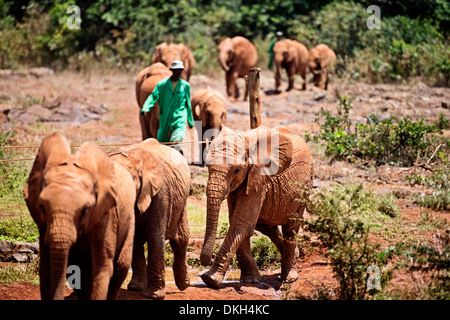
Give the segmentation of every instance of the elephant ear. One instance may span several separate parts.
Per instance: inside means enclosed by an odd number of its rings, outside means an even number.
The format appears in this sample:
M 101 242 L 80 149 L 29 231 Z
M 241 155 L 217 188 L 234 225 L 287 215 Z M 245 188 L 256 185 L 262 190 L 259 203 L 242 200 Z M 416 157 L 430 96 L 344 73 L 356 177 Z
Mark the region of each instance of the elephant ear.
M 24 198 L 28 208 L 32 216 L 40 228 L 40 219 L 41 211 L 38 200 L 41 190 L 41 182 L 45 168 L 61 164 L 67 162 L 71 154 L 70 150 L 70 146 L 65 137 L 56 132 L 49 135 L 44 138 L 39 149 L 29 176 L 25 185 L 23 192 Z
M 115 187 L 115 182 L 116 184 L 114 163 L 100 147 L 91 142 L 84 142 L 75 155 L 75 166 L 82 168 L 90 172 L 93 176 L 95 181 L 96 189 L 95 189 L 97 201 L 91 219 L 93 220 L 91 225 L 95 225 L 103 216 L 103 213 L 117 204 L 117 195 Z
M 293 144 L 290 138 L 278 130 L 271 130 L 266 127 L 259 127 L 246 133 L 246 147 L 250 168 L 248 172 L 246 194 L 261 191 L 265 183 L 271 176 L 283 173 L 291 164 L 293 153 Z
M 169 45 L 165 42 L 162 43 L 156 46 L 154 55 L 153 55 L 152 59 L 152 63 L 160 62 L 161 60 L 162 50 L 168 46 Z
M 150 206 L 152 198 L 158 194 L 161 189 L 164 182 L 164 165 L 160 159 L 147 150 L 141 149 L 139 152 L 142 165 L 141 189 L 137 195 L 136 203 L 140 213 L 146 212 Z

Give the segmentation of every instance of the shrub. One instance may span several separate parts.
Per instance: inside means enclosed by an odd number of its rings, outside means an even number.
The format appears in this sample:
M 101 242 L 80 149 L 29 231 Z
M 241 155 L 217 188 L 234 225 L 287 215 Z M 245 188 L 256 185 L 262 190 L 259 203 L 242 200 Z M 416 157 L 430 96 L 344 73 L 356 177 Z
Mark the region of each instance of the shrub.
M 428 293 L 431 299 L 444 300 L 450 300 L 450 235 L 448 229 L 444 234 L 440 235 L 439 233 L 435 233 L 435 246 L 414 246 L 410 249 L 406 251 L 411 260 L 410 271 L 417 270 L 424 272 L 431 272 L 431 280 L 428 285 Z
M 427 194 L 423 193 L 415 197 L 416 200 L 420 205 L 431 208 L 435 210 L 446 210 L 450 209 L 450 161 L 446 157 L 444 153 L 440 151 L 439 156 L 443 161 L 442 165 L 435 169 L 431 169 L 431 175 L 427 176 L 418 175 L 414 175 L 406 178 L 412 186 L 419 184 L 433 189 L 433 194 Z
M 315 122 L 321 124 L 320 133 L 314 137 L 306 133 L 306 140 L 325 141 L 326 145 L 325 154 L 334 159 L 346 159 L 354 162 L 357 158 L 375 161 L 376 165 L 389 164 L 403 166 L 412 166 L 416 160 L 425 160 L 429 150 L 435 148 L 438 142 L 435 133 L 443 133 L 439 126 L 447 120 L 441 115 L 438 125 L 426 124 L 423 118 L 417 121 L 406 118 L 398 120 L 394 118 L 379 120 L 376 115 L 369 115 L 365 124 L 358 123 L 353 125 L 349 118 L 349 113 L 352 108 L 351 101 L 346 97 L 341 97 L 336 116 L 332 116 L 330 112 L 323 109 L 316 115 Z
M 378 205 L 375 197 L 361 185 L 342 187 L 338 186 L 328 191 L 318 191 L 305 200 L 307 205 L 307 210 L 312 216 L 311 220 L 301 220 L 302 227 L 306 231 L 316 233 L 322 246 L 327 249 L 327 254 L 335 276 L 339 283 L 337 294 L 339 299 L 365 299 L 368 293 L 372 294 L 376 292 L 376 289 L 367 290 L 367 286 L 369 267 L 374 266 L 379 267 L 382 285 L 386 284 L 391 275 L 385 268 L 393 252 L 392 248 L 385 251 L 379 251 L 379 245 L 373 244 L 369 241 L 370 227 L 364 220 L 364 216 L 369 216 L 377 217 L 384 216 L 384 205 Z M 302 241 L 309 240 L 307 235 Z
M 281 255 L 276 247 L 270 239 L 266 236 L 262 235 L 262 236 L 255 238 L 251 238 L 251 250 L 256 263 L 259 269 L 275 268 L 280 267 L 281 261 Z
M 1 219 L 0 230 L 0 240 L 9 240 L 14 242 L 21 241 L 30 242 L 34 242 L 39 236 L 38 230 L 37 226 L 33 220 L 30 216 L 22 217 L 24 216 L 18 216 L 20 217 L 7 218 Z

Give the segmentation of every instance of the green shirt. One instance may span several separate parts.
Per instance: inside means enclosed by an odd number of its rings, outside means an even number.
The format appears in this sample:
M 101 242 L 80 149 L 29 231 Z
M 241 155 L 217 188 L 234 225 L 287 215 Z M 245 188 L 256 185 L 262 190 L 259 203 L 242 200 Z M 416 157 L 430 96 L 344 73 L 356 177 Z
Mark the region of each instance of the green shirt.
M 177 138 L 183 139 L 186 129 L 186 121 L 188 121 L 190 127 L 194 127 L 194 122 L 191 108 L 190 95 L 190 84 L 186 81 L 180 78 L 174 91 L 170 76 L 169 78 L 159 81 L 152 93 L 145 102 L 142 109 L 143 112 L 149 112 L 155 103 L 159 101 L 159 112 L 160 126 L 158 132 L 157 141 L 164 142 L 172 141 Z

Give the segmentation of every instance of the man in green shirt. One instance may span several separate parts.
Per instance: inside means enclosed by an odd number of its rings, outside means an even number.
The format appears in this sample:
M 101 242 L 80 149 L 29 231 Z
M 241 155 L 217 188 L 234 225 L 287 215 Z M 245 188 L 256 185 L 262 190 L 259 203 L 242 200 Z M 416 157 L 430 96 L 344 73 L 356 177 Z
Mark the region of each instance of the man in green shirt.
M 273 64 L 274 54 L 273 48 L 276 42 L 282 40 L 283 36 L 283 34 L 281 31 L 277 31 L 279 32 L 276 32 L 276 40 L 273 40 L 272 43 L 271 43 L 268 51 L 269 55 L 268 69 L 272 69 L 273 68 Z
M 157 135 L 158 142 L 179 142 L 183 140 L 186 132 L 186 120 L 191 128 L 194 126 L 194 122 L 191 108 L 190 95 L 190 84 L 186 81 L 180 78 L 181 74 L 184 69 L 183 61 L 176 60 L 172 62 L 170 69 L 173 73 L 172 77 L 159 81 L 152 93 L 145 102 L 142 108 L 141 113 L 149 112 L 154 105 L 159 101 L 159 114 L 160 126 Z

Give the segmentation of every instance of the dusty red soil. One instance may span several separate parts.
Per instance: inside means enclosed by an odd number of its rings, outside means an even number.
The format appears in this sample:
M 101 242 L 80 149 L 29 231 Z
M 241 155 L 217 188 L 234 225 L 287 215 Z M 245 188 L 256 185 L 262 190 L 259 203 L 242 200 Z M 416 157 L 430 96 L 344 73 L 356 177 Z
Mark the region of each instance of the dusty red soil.
M 95 104 L 102 104 L 109 110 L 98 120 L 74 125 L 70 123 L 22 123 L 18 121 L 3 123 L 7 127 L 12 127 L 17 133 L 13 144 L 20 145 L 39 145 L 44 136 L 54 130 L 62 132 L 72 144 L 79 144 L 89 140 L 106 144 L 139 142 L 141 137 L 137 105 L 135 99 L 134 86 L 135 74 L 96 74 L 86 75 L 70 73 L 62 73 L 40 78 L 29 76 L 10 76 L 0 78 L 0 107 L 24 108 L 24 100 L 40 103 L 51 101 L 62 95 L 83 97 Z M 301 91 L 298 81 L 293 91 L 273 94 L 274 79 L 271 72 L 263 71 L 261 76 L 262 96 L 262 124 L 270 127 L 283 125 L 300 134 L 317 131 L 318 127 L 314 122 L 315 115 L 322 108 L 331 110 L 337 105 L 337 96 L 347 93 L 353 98 L 352 121 L 365 121 L 366 116 L 373 113 L 382 117 L 397 116 L 424 117 L 428 120 L 436 120 L 442 111 L 449 116 L 450 89 L 429 87 L 419 81 L 411 85 L 372 85 L 360 83 L 332 83 L 327 92 L 309 85 L 307 91 Z M 167 284 L 166 300 L 229 300 L 299 298 L 304 297 L 316 299 L 318 289 L 332 293 L 331 288 L 336 285 L 331 268 L 323 254 L 318 251 L 298 259 L 296 267 L 300 278 L 293 284 L 282 284 L 278 279 L 280 270 L 263 271 L 262 284 L 253 286 L 242 286 L 238 283 L 229 283 L 219 290 L 211 289 L 199 283 L 195 283 L 181 293 L 173 284 Z M 332 183 L 344 183 L 360 181 L 373 190 L 403 192 L 421 192 L 418 188 L 412 189 L 402 177 L 403 172 L 388 166 L 372 170 L 344 163 L 331 163 L 319 155 L 319 151 L 313 150 L 316 174 L 315 187 L 325 188 Z M 23 283 L 0 284 L 0 300 L 40 299 L 39 286 Z M 229 101 L 226 125 L 233 129 L 249 130 L 248 103 L 241 100 Z M 208 85 L 225 93 L 225 83 L 222 72 L 213 78 L 195 74 L 190 80 L 192 93 Z M 420 220 L 423 209 L 413 204 L 412 200 L 398 199 L 404 223 L 415 224 Z M 401 273 L 393 283 L 401 286 L 410 285 L 413 280 L 407 275 Z M 120 298 L 135 300 L 145 299 L 138 293 L 122 290 Z M 431 241 L 432 233 L 423 231 L 417 236 L 424 241 Z M 205 206 L 204 201 L 192 195 L 189 200 L 198 205 Z M 431 214 L 450 220 L 450 212 L 436 213 Z M 385 247 L 390 243 L 378 236 L 375 240 Z M 66 289 L 66 299 L 75 298 L 71 290 Z M 244 81 L 239 79 L 238 84 L 243 95 Z M 27 157 L 34 157 L 36 150 L 30 150 Z M 287 83 L 283 82 L 282 89 L 287 88 Z

